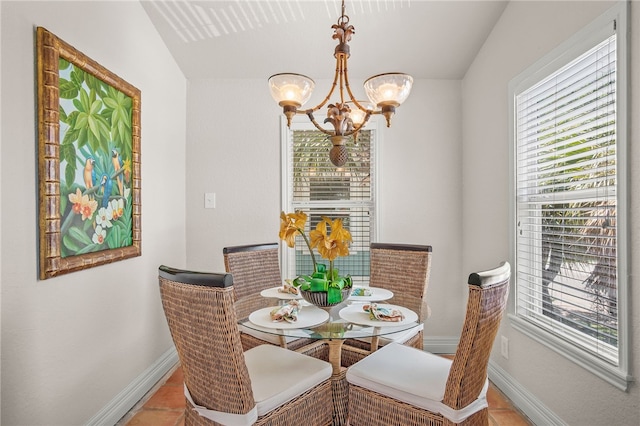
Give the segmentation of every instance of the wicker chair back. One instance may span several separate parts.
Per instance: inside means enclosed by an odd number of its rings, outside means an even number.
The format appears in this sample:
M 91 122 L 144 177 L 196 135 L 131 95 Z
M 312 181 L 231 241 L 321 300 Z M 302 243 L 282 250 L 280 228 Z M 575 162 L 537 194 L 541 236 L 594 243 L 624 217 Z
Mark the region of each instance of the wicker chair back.
M 223 251 L 225 270 L 233 275 L 235 294 L 237 299 L 259 292 L 265 289 L 281 286 L 282 282 L 278 255 L 279 249 L 278 243 L 266 243 L 264 244 L 259 244 L 225 247 Z
M 426 294 L 430 275 L 432 247 L 427 245 L 372 243 L 370 247 L 370 287 L 380 287 L 390 290 L 396 295 L 405 295 L 423 299 Z

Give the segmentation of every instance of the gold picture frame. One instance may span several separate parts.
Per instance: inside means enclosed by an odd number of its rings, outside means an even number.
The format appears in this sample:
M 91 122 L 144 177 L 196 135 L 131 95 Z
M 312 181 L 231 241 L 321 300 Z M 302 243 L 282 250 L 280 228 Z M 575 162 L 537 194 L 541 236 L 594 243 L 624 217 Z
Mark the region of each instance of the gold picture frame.
M 140 111 L 141 91 L 43 28 L 39 26 L 36 31 L 37 77 L 39 227 L 39 276 L 41 280 L 141 255 L 141 202 Z

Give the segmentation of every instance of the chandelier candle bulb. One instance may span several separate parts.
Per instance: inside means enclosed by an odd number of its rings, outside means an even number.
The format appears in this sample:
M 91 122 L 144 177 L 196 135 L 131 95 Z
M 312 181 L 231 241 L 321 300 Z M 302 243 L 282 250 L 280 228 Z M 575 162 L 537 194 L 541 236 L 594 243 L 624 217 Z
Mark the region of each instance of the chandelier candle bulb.
M 360 130 L 365 126 L 371 115 L 382 114 L 386 119 L 387 127 L 390 127 L 391 119 L 396 109 L 408 98 L 413 82 L 412 76 L 401 73 L 389 73 L 376 75 L 366 80 L 364 86 L 366 94 L 373 106 L 361 101 L 357 101 L 350 88 L 347 69 L 347 61 L 350 55 L 350 48 L 348 44 L 356 30 L 349 22 L 349 18 L 345 13 L 345 4 L 342 0 L 342 14 L 335 25 L 331 25 L 334 32 L 333 38 L 339 40 L 333 54 L 336 59 L 336 71 L 329 93 L 319 105 L 307 110 L 299 110 L 310 97 L 315 84 L 312 79 L 303 75 L 288 73 L 275 74 L 269 78 L 269 86 L 274 100 L 283 108 L 283 112 L 287 119 L 287 124 L 290 128 L 292 119 L 297 114 L 305 114 L 318 130 L 332 137 L 347 137 L 352 136 L 355 141 Z M 348 153 L 343 143 L 338 145 L 334 142 L 330 154 L 330 160 L 337 167 L 343 166 L 348 161 Z M 328 103 L 338 86 L 339 99 L 327 105 L 327 117 L 323 122 L 333 124 L 333 129 L 324 129 L 315 119 L 312 113 L 324 107 Z

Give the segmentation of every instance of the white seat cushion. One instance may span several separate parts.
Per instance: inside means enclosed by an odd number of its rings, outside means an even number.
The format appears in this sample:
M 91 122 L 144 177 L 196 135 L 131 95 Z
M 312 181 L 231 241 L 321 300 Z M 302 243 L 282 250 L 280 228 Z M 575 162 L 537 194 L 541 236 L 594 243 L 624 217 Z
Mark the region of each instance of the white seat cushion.
M 309 390 L 331 377 L 332 371 L 331 365 L 327 362 L 276 346 L 270 345 L 260 345 L 244 352 L 245 361 L 251 380 L 251 385 L 257 409 L 258 416 L 262 416 Z
M 243 325 L 238 326 L 240 332 L 247 334 L 269 343 L 276 345 L 280 345 L 280 336 L 272 333 L 268 333 L 269 329 L 255 325 L 252 325 L 252 329 Z M 285 336 L 286 343 L 290 343 L 299 339 L 298 337 Z M 266 330 L 264 332 L 256 330 L 258 328 Z M 270 330 L 273 331 L 273 329 Z
M 346 377 L 349 383 L 369 389 L 381 394 L 429 411 L 442 414 L 443 416 L 456 423 L 463 421 L 472 414 L 488 406 L 486 398 L 486 394 L 488 387 L 487 379 L 478 399 L 460 410 L 455 410 L 442 403 L 448 376 L 452 361 L 448 359 L 414 348 L 395 343 L 390 343 L 382 348 L 353 365 L 348 369 Z

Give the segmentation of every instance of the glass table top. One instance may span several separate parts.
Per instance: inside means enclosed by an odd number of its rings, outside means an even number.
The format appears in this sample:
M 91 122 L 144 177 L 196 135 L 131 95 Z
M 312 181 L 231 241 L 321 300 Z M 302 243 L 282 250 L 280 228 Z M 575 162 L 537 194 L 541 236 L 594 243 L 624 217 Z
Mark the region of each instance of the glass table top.
M 362 310 L 362 306 L 371 302 L 348 300 L 331 307 L 317 307 L 303 300 L 299 300 L 301 307 L 296 323 L 274 322 L 270 320 L 269 313 L 272 309 L 287 304 L 288 300 L 275 297 L 266 297 L 260 294 L 254 294 L 238 300 L 235 304 L 238 322 L 242 327 L 279 336 L 318 339 L 333 339 L 364 338 L 385 335 L 409 330 L 422 324 L 426 316 L 428 309 L 425 300 L 410 296 L 395 295 L 387 300 L 375 302 L 382 306 L 390 307 L 400 310 L 406 318 L 400 322 L 373 320 L 369 319 L 369 314 Z

